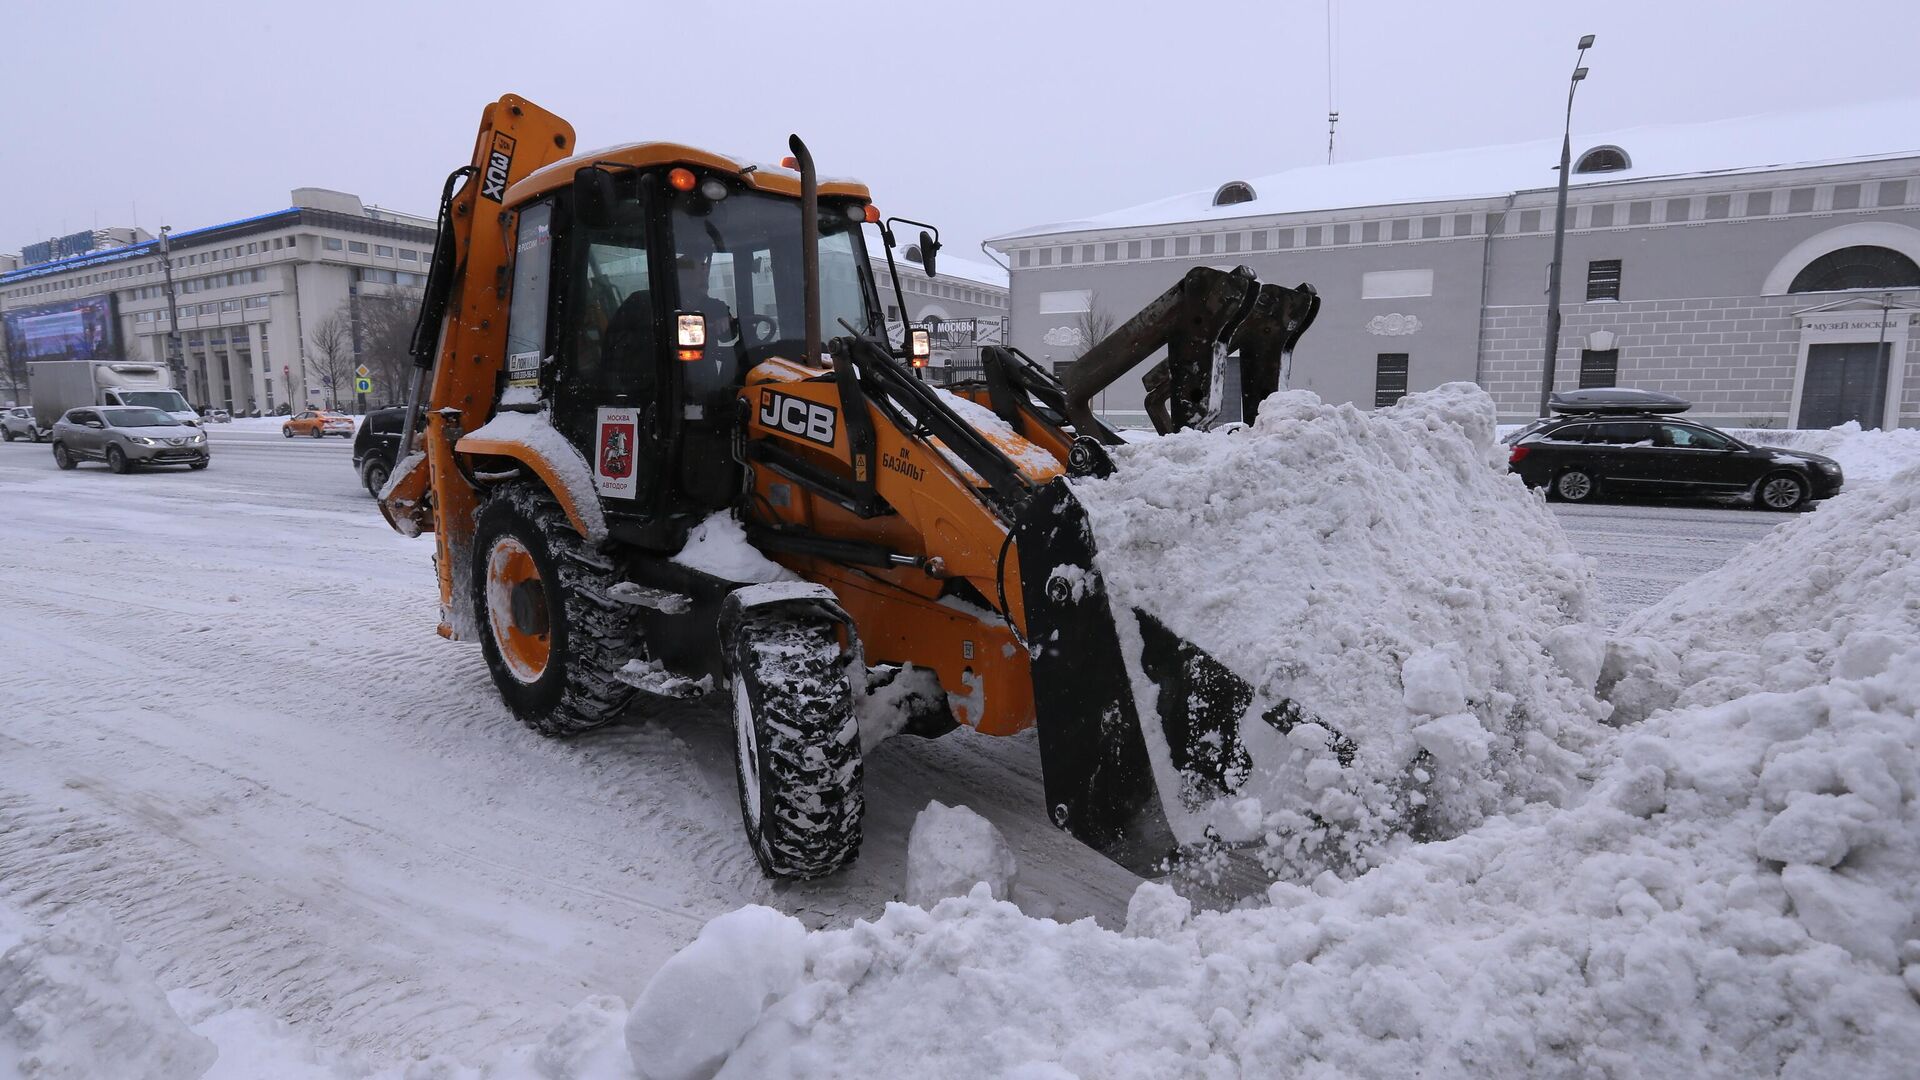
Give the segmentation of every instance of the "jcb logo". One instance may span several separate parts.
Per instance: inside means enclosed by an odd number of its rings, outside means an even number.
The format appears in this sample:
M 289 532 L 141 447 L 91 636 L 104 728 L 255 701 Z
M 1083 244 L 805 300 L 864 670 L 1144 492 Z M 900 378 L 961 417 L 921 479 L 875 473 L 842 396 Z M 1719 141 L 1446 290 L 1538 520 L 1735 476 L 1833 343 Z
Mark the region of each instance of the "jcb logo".
M 516 142 L 514 138 L 503 133 L 494 133 L 493 145 L 488 158 L 480 191 L 481 195 L 497 203 L 503 203 Z
M 759 420 L 767 426 L 779 429 L 826 446 L 832 446 L 835 442 L 837 411 L 830 406 L 772 391 L 762 391 Z

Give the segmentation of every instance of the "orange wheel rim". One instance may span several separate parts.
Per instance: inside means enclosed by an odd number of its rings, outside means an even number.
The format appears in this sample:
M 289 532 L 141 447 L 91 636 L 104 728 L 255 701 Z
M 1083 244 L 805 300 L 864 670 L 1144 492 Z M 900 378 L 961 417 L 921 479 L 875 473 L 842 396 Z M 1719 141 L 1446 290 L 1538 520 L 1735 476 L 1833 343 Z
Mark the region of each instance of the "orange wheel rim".
M 496 540 L 487 558 L 487 612 L 493 639 L 504 664 L 517 680 L 532 684 L 544 675 L 551 660 L 551 637 L 547 589 L 530 551 L 517 538 L 505 537 Z

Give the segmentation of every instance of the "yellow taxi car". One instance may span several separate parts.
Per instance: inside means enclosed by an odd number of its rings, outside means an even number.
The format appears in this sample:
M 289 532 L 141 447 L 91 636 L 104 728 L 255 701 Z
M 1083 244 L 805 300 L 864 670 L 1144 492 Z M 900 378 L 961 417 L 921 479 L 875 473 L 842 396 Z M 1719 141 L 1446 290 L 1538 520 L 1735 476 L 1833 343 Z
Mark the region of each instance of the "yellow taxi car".
M 338 435 L 349 439 L 353 437 L 355 429 L 354 420 L 348 415 L 324 410 L 306 410 L 292 416 L 282 425 L 282 435 L 287 438 L 292 438 L 296 435 L 306 435 L 317 439 L 329 435 Z

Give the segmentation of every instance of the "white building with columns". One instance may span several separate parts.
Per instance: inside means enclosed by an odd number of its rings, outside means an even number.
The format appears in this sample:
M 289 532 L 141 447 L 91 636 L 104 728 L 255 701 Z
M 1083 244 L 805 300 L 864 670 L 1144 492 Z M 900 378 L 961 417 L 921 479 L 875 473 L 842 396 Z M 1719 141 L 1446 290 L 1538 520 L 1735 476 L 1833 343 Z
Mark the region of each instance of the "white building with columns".
M 183 392 L 194 405 L 265 414 L 322 403 L 327 396 L 318 366 L 310 362 L 312 328 L 332 313 L 350 310 L 351 298 L 364 292 L 423 286 L 435 239 L 432 220 L 363 205 L 357 196 L 314 188 L 294 189 L 288 208 L 217 225 L 171 234 L 169 254 L 179 334 L 187 373 Z M 166 273 L 158 240 L 149 238 L 52 261 L 0 270 L 0 314 L 11 328 L 38 317 L 58 320 L 67 311 L 105 312 L 110 331 L 92 345 L 109 350 L 112 358 L 166 364 L 170 323 Z M 14 371 L 38 355 L 9 356 Z M 18 335 L 10 335 L 10 353 L 23 352 Z M 391 388 L 374 387 L 376 400 L 390 394 Z

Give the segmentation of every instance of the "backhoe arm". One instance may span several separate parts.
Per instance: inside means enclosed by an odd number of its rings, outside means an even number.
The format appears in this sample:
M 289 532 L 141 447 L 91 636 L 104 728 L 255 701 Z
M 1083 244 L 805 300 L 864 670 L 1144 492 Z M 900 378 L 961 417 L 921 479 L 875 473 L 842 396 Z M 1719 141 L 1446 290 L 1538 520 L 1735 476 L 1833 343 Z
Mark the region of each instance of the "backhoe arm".
M 1087 405 L 1096 395 L 1164 346 L 1168 357 L 1146 376 L 1148 411 L 1159 433 L 1207 425 L 1222 411 L 1225 357 L 1238 349 L 1242 363 L 1242 418 L 1251 423 L 1262 400 L 1277 389 L 1293 346 L 1316 316 L 1320 299 L 1309 284 L 1292 288 L 1260 283 L 1249 268 L 1243 266 L 1229 272 L 1199 266 L 1082 355 L 1063 378 L 1065 414 L 1084 435 L 1102 430 Z
M 404 453 L 379 504 L 389 523 L 403 533 L 435 532 L 442 607 L 441 633 L 456 638 L 468 636 L 472 622 L 467 585 L 468 549 L 480 491 L 458 466 L 454 447 L 462 435 L 489 421 L 503 371 L 512 256 L 506 191 L 513 183 L 574 151 L 574 131 L 564 120 L 511 93 L 484 109 L 471 163 L 448 180 L 420 323 L 416 327 L 412 349 L 416 368 L 403 435 Z M 424 436 L 414 440 L 416 416 L 424 413 Z M 466 182 L 456 190 L 454 184 L 463 174 Z

